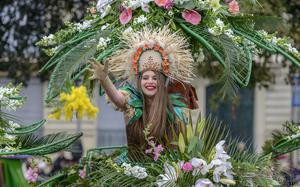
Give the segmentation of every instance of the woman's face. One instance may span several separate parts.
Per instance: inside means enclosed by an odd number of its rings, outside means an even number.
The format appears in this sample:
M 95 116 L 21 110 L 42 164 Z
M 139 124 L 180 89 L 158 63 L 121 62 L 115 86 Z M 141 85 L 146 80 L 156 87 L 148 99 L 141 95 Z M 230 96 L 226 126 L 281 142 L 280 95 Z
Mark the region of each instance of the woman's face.
M 157 92 L 157 86 L 158 88 L 157 81 L 157 75 L 152 71 L 146 71 L 142 74 L 141 81 L 141 87 L 144 95 L 148 97 L 150 97 L 154 96 Z

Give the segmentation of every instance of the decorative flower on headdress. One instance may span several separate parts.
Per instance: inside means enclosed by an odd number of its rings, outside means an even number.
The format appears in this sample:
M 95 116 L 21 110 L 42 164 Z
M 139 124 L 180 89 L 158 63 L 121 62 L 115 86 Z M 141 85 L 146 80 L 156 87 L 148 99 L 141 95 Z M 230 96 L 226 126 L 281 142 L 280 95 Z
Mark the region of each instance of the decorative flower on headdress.
M 114 54 L 110 59 L 110 70 L 117 78 L 124 79 L 130 79 L 137 76 L 141 71 L 150 70 L 159 71 L 163 73 L 167 76 L 177 80 L 189 83 L 192 79 L 193 75 L 192 70 L 193 57 L 188 49 L 187 50 L 188 44 L 185 38 L 176 33 L 172 33 L 167 27 L 160 29 L 151 29 L 147 28 L 138 32 L 132 32 L 123 34 L 122 39 L 125 46 Z

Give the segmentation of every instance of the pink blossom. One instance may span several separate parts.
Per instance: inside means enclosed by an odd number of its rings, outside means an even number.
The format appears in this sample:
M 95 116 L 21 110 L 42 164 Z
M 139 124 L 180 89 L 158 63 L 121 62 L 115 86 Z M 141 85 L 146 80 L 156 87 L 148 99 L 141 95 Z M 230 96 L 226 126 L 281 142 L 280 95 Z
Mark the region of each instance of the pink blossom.
M 30 182 L 28 183 L 35 183 L 37 181 L 38 177 L 38 168 L 36 167 L 32 169 L 31 167 L 29 168 L 28 169 L 25 174 L 26 179 Z
M 121 14 L 120 15 L 119 19 L 122 25 L 124 25 L 128 23 L 132 18 L 132 11 L 130 7 L 129 9 L 127 9 L 123 10 Z
M 172 8 L 173 3 L 172 0 L 155 0 L 156 5 L 160 7 L 162 7 L 166 9 L 168 9 Z
M 85 170 L 79 170 L 79 175 L 83 180 L 85 178 L 86 174 Z
M 170 10 L 171 9 L 173 5 L 173 1 L 172 0 L 168 0 L 164 7 L 165 9 Z
M 233 13 L 231 14 L 235 14 L 239 13 L 239 6 L 237 1 L 235 0 L 232 1 L 228 4 L 229 8 L 229 10 L 228 8 L 229 12 Z
M 187 162 L 182 165 L 182 170 L 186 172 L 192 171 L 193 169 L 193 167 L 191 163 L 189 162 Z
M 145 153 L 148 154 L 152 153 L 153 149 L 151 148 L 147 149 L 146 148 Z
M 160 154 L 164 149 L 160 143 L 157 147 L 155 147 L 153 152 L 154 156 L 154 160 L 157 161 L 159 156 L 160 156 Z
M 193 10 L 187 10 L 183 12 L 182 11 L 182 16 L 185 20 L 186 21 L 194 25 L 198 25 L 199 24 L 201 20 L 201 16 L 197 11 Z

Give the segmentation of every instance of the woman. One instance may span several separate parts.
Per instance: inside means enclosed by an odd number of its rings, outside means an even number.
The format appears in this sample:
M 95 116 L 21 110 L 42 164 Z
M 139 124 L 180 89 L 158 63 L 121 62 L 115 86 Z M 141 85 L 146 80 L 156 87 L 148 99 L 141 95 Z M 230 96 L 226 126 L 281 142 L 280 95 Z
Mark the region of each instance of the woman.
M 136 87 L 130 85 L 117 90 L 108 76 L 108 62 L 103 65 L 94 59 L 90 60 L 93 74 L 90 79 L 99 79 L 106 93 L 112 102 L 120 109 L 124 112 L 128 140 L 128 144 L 141 147 L 145 147 L 146 141 L 143 130 L 147 127 L 150 132 L 149 136 L 161 141 L 164 143 L 171 138 L 172 132 L 178 132 L 180 125 L 187 121 L 182 108 L 187 106 L 182 102 L 182 98 L 175 94 L 168 94 L 168 83 L 171 78 L 185 82 L 190 79 L 192 74 L 190 70 L 192 59 L 190 53 L 184 49 L 187 46 L 184 40 L 178 36 L 171 33 L 167 28 L 158 31 L 146 30 L 140 32 L 123 35 L 123 42 L 128 45 L 118 52 L 109 59 L 111 66 L 110 70 L 115 76 L 129 80 L 131 77 L 135 81 Z M 167 46 L 167 43 L 172 41 L 172 48 L 168 47 L 164 48 L 161 46 Z M 180 62 L 174 59 L 175 57 L 179 58 Z M 180 52 L 175 52 L 176 48 Z M 179 64 L 183 64 L 181 68 Z

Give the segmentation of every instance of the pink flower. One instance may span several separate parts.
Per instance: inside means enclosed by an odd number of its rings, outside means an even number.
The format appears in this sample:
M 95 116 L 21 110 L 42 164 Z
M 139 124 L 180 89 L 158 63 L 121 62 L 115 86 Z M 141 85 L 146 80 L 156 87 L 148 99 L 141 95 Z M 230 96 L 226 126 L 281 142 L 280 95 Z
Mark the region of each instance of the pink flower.
M 231 1 L 228 5 L 229 5 L 229 10 L 228 8 L 229 12 L 231 12 L 232 14 L 236 14 L 239 13 L 239 6 L 237 1 L 235 0 Z
M 173 3 L 172 0 L 155 0 L 156 5 L 160 7 L 162 7 L 166 9 L 168 9 L 172 8 Z
M 32 169 L 31 167 L 29 168 L 28 169 L 25 174 L 25 176 L 29 183 L 35 183 L 37 181 L 38 177 L 38 168 L 36 167 Z
M 170 10 L 171 9 L 173 5 L 173 1 L 172 0 L 168 0 L 164 7 L 165 9 Z
M 185 20 L 186 21 L 194 25 L 198 25 L 199 24 L 201 20 L 201 16 L 197 11 L 193 10 L 187 10 L 183 12 L 182 11 L 182 16 Z
M 153 152 L 154 156 L 154 160 L 157 161 L 159 156 L 160 156 L 160 154 L 164 149 L 160 143 L 157 147 L 155 147 Z
M 146 148 L 145 153 L 148 154 L 152 153 L 153 149 L 151 148 L 147 149 Z
M 79 170 L 79 176 L 83 179 L 84 179 L 86 175 L 85 170 Z
M 127 9 L 123 10 L 121 14 L 120 15 L 119 19 L 122 25 L 125 25 L 126 24 L 131 20 L 132 16 L 132 11 L 130 7 L 129 9 Z
M 193 167 L 191 163 L 189 162 L 187 162 L 182 165 L 182 170 L 186 172 L 189 172 L 193 170 Z

